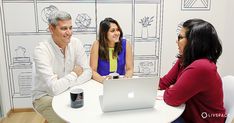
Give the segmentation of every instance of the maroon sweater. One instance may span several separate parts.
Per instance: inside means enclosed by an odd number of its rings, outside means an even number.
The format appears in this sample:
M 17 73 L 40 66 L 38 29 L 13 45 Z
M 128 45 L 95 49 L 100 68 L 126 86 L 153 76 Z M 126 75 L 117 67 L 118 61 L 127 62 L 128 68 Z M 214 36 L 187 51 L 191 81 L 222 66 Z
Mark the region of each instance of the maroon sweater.
M 200 59 L 195 61 L 185 68 L 180 68 L 180 61 L 178 60 L 172 68 L 164 77 L 160 79 L 160 83 L 159 85 L 160 89 L 165 89 L 164 97 L 164 101 L 169 105 L 174 106 L 178 106 L 184 103 L 186 104 L 185 110 L 182 115 L 182 116 L 186 123 L 224 123 L 226 117 L 225 112 L 223 101 L 223 95 L 222 82 L 220 77 L 217 71 L 217 68 L 215 64 L 207 59 Z M 174 85 L 171 88 L 170 85 Z

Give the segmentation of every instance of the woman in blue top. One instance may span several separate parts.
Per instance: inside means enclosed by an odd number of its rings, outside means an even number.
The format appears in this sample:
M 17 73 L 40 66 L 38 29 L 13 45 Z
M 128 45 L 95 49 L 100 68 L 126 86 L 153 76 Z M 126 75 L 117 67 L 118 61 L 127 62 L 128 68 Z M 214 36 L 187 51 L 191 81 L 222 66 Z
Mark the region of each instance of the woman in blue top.
M 122 38 L 123 37 L 123 33 L 117 21 L 111 18 L 105 18 L 104 20 L 100 22 L 99 33 L 99 40 L 95 41 L 91 49 L 90 60 L 90 65 L 93 71 L 93 79 L 97 81 L 102 83 L 110 73 L 112 73 L 116 72 L 121 75 L 123 75 L 126 77 L 132 77 L 133 71 L 133 63 L 132 50 L 131 46 L 129 42 Z

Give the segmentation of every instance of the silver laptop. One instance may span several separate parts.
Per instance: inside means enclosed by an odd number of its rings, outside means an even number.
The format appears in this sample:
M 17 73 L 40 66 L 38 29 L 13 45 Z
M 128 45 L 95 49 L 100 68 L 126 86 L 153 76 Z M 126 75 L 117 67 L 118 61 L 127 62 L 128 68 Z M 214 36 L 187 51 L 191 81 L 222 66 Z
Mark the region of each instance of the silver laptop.
M 106 112 L 124 110 L 136 109 L 145 108 L 150 108 L 154 107 L 156 98 L 159 80 L 159 78 L 157 77 L 149 77 L 145 78 L 129 78 L 115 79 L 105 80 L 103 84 L 103 95 L 99 96 L 100 102 L 101 107 L 103 112 Z

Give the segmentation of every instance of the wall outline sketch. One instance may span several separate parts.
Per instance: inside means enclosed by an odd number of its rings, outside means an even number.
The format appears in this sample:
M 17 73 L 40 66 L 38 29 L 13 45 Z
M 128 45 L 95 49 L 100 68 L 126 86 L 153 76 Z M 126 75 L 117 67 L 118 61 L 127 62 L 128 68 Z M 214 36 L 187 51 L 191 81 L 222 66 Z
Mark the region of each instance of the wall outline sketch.
M 181 0 L 181 10 L 184 11 L 209 11 L 211 6 L 211 0 Z
M 163 0 L 112 0 L 114 1 L 106 0 L 84 0 L 80 1 L 68 0 L 55 0 L 57 1 L 49 0 L 2 0 L 3 11 L 1 17 L 4 21 L 4 29 L 5 57 L 7 61 L 6 68 L 7 66 L 9 85 L 11 91 L 12 103 L 12 108 L 22 107 L 31 105 L 31 90 L 29 90 L 32 86 L 32 60 L 33 50 L 37 43 L 45 39 L 49 38 L 50 34 L 48 30 L 48 24 L 47 19 L 50 14 L 55 11 L 60 10 L 66 11 L 71 14 L 73 25 L 73 36 L 78 38 L 83 42 L 86 54 L 89 56 L 91 45 L 96 39 L 100 21 L 109 16 L 108 9 L 113 8 L 120 8 L 119 7 L 127 9 L 126 13 L 120 13 L 124 16 L 113 16 L 113 18 L 117 20 L 122 28 L 124 28 L 124 38 L 131 42 L 133 50 L 134 60 L 134 75 L 143 76 L 160 76 L 161 48 L 162 42 L 163 8 Z M 11 15 L 12 11 L 18 11 L 23 17 L 19 15 Z M 25 100 L 26 104 L 18 104 L 23 100 Z M 124 15 L 130 15 L 127 20 Z M 21 21 L 21 25 L 16 23 Z M 142 14 L 137 11 L 142 11 Z

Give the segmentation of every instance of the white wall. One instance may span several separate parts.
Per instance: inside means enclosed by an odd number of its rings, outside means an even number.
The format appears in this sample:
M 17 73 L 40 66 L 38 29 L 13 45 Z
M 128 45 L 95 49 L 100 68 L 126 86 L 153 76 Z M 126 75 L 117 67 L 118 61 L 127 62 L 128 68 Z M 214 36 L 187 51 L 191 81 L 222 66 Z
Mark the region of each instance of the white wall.
M 219 72 L 220 72 L 221 76 L 230 75 L 228 74 L 234 75 L 234 65 L 233 48 L 234 44 L 233 37 L 232 37 L 234 33 L 233 29 L 234 27 L 234 16 L 233 12 L 234 10 L 233 5 L 234 7 L 234 2 L 229 0 L 215 1 L 213 0 L 211 6 L 210 11 L 181 11 L 181 1 L 165 0 L 164 3 L 164 11 L 163 34 L 162 59 L 161 76 L 165 75 L 170 69 L 172 66 L 172 62 L 176 59 L 175 57 L 178 51 L 177 50 L 176 38 L 177 38 L 176 32 L 177 24 L 188 19 L 193 18 L 200 18 L 208 21 L 213 24 L 213 25 L 218 33 L 223 45 L 223 53 L 219 59 L 217 64 Z
M 11 109 L 10 102 L 9 92 L 10 92 L 8 87 L 7 76 L 6 68 L 5 67 L 6 65 L 4 53 L 3 38 L 3 33 L 2 28 L 3 30 L 2 22 L 2 18 L 0 18 L 1 19 L 0 22 L 0 60 L 1 58 L 0 63 L 0 90 L 1 92 L 0 103 L 2 107 L 2 109 L 1 109 L 4 116 L 6 116 L 7 112 Z M 2 4 L 1 0 L 0 0 L 1 4 L 0 2 L 0 12 L 2 15 Z
M 220 37 L 222 41 L 223 45 L 223 53 L 219 61 L 218 65 L 220 72 L 222 76 L 229 75 L 234 75 L 234 54 L 233 56 L 234 50 L 234 40 L 233 42 L 234 36 L 234 15 L 234 10 L 233 5 L 234 7 L 234 1 L 226 0 L 225 0 L 223 4 L 224 4 L 224 7 L 219 9 L 221 10 L 223 9 L 222 13 L 218 13 L 222 15 L 223 15 L 222 18 L 223 21 L 222 22 L 217 24 L 217 25 L 219 28 L 218 32 L 219 30 Z M 215 14 L 214 19 L 218 18 L 217 14 L 216 16 Z M 220 4 L 222 3 L 220 0 Z
M 0 121 L 3 114 L 2 109 L 2 94 L 1 93 L 2 93 L 0 90 L 0 92 Z M 0 73 L 0 82 L 1 84 L 2 82 L 2 75 Z M 0 83 L 0 89 L 1 90 L 3 90 L 2 89 L 1 86 L 1 85 Z M 1 69 L 1 64 L 0 66 L 0 71 Z M 1 36 L 1 35 L 0 34 L 0 36 Z

